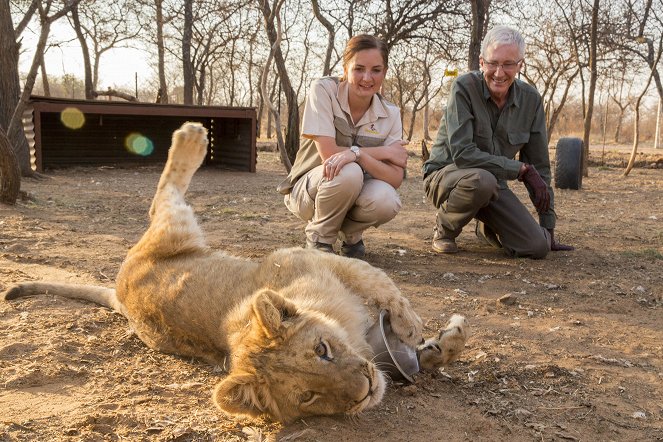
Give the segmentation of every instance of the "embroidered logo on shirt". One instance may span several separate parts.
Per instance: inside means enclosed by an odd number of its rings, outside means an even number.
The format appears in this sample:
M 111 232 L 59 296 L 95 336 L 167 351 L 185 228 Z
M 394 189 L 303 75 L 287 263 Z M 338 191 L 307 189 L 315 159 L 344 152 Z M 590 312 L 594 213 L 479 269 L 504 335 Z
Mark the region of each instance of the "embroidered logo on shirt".
M 371 122 L 370 126 L 365 128 L 365 132 L 375 135 L 379 135 L 381 133 L 375 128 L 375 124 Z

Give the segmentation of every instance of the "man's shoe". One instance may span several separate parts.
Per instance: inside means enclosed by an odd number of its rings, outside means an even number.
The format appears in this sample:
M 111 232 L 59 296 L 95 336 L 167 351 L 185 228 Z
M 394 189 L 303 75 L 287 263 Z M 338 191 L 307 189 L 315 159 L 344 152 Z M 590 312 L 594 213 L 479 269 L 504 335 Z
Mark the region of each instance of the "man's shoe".
M 365 246 L 362 239 L 357 242 L 357 243 L 350 245 L 343 242 L 341 249 L 341 255 L 346 257 L 353 258 L 362 259 L 365 255 Z
M 433 250 L 440 253 L 449 254 L 458 253 L 458 247 L 454 239 L 450 238 L 434 238 L 432 242 L 432 246 Z
M 312 249 L 319 250 L 323 252 L 331 253 L 335 253 L 332 244 L 323 243 L 309 240 L 307 238 L 306 244 L 306 248 L 308 249 Z
M 501 249 L 502 245 L 494 231 L 482 222 L 476 219 L 475 233 L 477 237 L 495 248 Z

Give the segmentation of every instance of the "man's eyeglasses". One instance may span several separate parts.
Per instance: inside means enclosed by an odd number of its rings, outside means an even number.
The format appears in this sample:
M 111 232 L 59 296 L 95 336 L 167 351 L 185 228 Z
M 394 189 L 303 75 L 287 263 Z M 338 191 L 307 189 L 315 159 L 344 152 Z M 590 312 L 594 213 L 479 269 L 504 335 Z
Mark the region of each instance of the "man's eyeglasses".
M 496 71 L 499 67 L 505 72 L 511 72 L 516 71 L 523 59 L 519 60 L 514 62 L 512 61 L 501 63 L 494 61 L 488 61 L 484 60 L 483 63 L 485 68 L 489 71 Z

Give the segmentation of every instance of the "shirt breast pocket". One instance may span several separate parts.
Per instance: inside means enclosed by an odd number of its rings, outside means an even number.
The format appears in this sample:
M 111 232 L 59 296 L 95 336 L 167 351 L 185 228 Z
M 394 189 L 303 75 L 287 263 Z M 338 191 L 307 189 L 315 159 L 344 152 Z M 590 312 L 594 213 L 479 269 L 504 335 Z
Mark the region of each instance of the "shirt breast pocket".
M 508 136 L 509 140 L 510 147 L 514 150 L 514 154 L 520 150 L 523 146 L 529 142 L 529 132 L 509 132 Z
M 356 141 L 356 145 L 363 147 L 376 147 L 384 145 L 386 139 L 384 138 L 365 136 L 367 135 L 358 135 Z
M 339 146 L 350 147 L 353 142 L 353 133 L 352 129 L 347 120 L 341 117 L 336 116 L 334 119 L 334 123 L 336 136 L 336 145 Z

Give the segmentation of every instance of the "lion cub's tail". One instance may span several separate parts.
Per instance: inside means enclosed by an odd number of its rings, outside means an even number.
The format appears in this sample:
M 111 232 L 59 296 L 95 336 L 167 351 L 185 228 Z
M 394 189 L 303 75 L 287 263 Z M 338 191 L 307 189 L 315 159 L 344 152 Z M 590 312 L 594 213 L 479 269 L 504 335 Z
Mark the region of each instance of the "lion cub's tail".
M 45 282 L 23 282 L 8 287 L 4 292 L 0 293 L 0 299 L 9 300 L 30 296 L 45 294 L 60 296 L 72 299 L 78 299 L 92 302 L 96 304 L 110 308 L 126 317 L 124 306 L 117 300 L 115 289 L 101 286 L 63 283 Z

